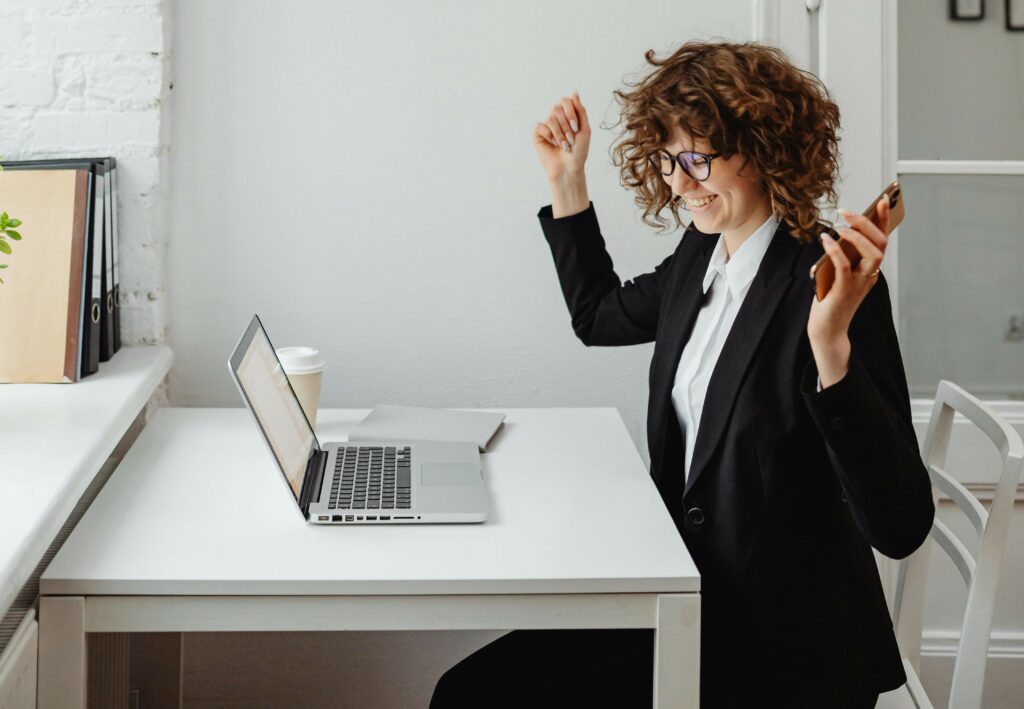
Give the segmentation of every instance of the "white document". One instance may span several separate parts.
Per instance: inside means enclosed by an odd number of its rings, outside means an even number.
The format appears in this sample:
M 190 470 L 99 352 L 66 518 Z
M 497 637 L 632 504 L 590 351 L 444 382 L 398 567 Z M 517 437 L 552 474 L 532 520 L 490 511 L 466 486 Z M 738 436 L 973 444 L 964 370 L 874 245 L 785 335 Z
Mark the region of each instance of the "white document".
M 351 442 L 366 442 L 380 440 L 434 441 L 474 441 L 481 452 L 485 452 L 488 444 L 502 425 L 506 414 L 497 413 L 385 405 L 376 406 L 350 433 L 347 439 Z

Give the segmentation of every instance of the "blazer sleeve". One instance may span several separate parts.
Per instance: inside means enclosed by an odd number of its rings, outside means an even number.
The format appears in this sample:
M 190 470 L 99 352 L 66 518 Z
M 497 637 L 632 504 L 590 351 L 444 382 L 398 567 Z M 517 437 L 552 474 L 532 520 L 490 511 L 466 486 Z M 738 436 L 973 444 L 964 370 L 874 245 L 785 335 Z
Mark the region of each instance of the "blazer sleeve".
M 870 544 L 886 556 L 900 560 L 913 552 L 927 539 L 935 513 L 929 476 L 920 455 L 911 417 L 909 392 L 892 316 L 889 291 L 882 275 L 863 301 L 850 326 L 851 353 L 848 371 L 841 381 L 816 392 L 817 369 L 812 357 L 805 367 L 801 384 L 802 393 L 811 415 L 824 438 L 829 457 L 839 478 L 856 524 Z
M 551 249 L 562 291 L 571 315 L 572 326 L 579 339 L 587 346 L 613 346 L 645 343 L 655 340 L 664 284 L 674 256 L 668 256 L 652 273 L 644 274 L 622 284 L 614 269 L 601 234 L 592 201 L 585 211 L 554 220 L 550 205 L 541 208 L 538 215 L 544 235 Z

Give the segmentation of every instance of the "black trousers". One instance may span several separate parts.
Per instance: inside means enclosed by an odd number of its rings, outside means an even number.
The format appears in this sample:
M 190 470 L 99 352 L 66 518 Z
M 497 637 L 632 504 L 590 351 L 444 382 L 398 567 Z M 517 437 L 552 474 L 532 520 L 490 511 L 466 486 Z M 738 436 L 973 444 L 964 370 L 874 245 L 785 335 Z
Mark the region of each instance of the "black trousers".
M 514 631 L 477 651 L 446 672 L 436 686 L 430 704 L 431 709 L 550 707 L 598 707 L 642 709 L 653 705 L 654 633 L 648 629 L 630 630 L 558 630 Z M 774 697 L 753 691 L 750 701 L 702 703 L 703 709 L 734 709 L 783 707 L 794 709 L 802 704 L 794 704 L 791 697 Z M 814 709 L 874 709 L 878 692 L 840 691 L 835 701 Z M 736 666 L 729 681 L 740 688 L 751 680 L 743 667 Z

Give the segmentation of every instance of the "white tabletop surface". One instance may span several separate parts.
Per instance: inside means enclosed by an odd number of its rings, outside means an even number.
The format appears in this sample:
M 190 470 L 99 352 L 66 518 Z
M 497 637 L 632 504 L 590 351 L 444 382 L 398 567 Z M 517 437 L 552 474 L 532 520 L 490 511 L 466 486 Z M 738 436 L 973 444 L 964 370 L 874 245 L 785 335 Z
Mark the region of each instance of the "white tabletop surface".
M 72 384 L 0 384 L 0 615 L 6 610 L 29 577 L 79 499 L 169 369 L 173 358 L 170 349 L 160 346 L 123 347 L 110 361 L 101 364 L 98 372 Z
M 250 414 L 244 409 L 168 409 L 157 412 L 40 581 L 43 594 L 106 595 L 337 595 L 388 594 L 693 592 L 699 590 L 699 575 L 615 409 L 506 409 L 506 424 L 481 460 L 492 509 L 484 524 L 317 526 L 304 521 Z M 320 410 L 318 432 L 321 442 L 342 440 L 367 410 Z

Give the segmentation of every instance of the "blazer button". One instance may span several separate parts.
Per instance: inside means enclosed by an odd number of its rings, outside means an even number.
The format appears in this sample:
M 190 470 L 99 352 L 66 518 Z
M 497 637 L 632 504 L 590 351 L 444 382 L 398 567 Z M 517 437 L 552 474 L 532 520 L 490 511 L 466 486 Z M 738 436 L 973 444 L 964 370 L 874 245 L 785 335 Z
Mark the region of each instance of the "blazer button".
M 687 518 L 693 525 L 701 525 L 705 520 L 705 515 L 701 508 L 695 507 L 687 511 Z
M 836 417 L 831 420 L 831 426 L 833 430 L 837 431 L 841 431 L 844 429 L 845 423 L 844 419 L 841 417 Z

